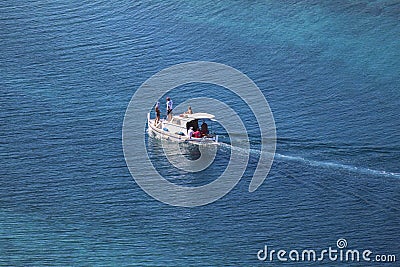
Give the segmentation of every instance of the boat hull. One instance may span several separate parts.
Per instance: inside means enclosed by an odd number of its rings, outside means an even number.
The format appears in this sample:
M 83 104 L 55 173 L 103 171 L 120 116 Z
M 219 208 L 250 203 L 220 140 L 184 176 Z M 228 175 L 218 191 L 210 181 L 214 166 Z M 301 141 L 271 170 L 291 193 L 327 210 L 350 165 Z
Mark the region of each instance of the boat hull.
M 152 119 L 148 118 L 148 131 L 149 135 L 158 138 L 176 142 L 183 142 L 195 144 L 218 144 L 218 141 L 216 137 L 190 138 L 189 137 L 185 135 L 181 135 L 176 133 L 170 132 L 167 128 L 163 128 L 163 121 L 160 121 L 156 126 L 154 119 Z

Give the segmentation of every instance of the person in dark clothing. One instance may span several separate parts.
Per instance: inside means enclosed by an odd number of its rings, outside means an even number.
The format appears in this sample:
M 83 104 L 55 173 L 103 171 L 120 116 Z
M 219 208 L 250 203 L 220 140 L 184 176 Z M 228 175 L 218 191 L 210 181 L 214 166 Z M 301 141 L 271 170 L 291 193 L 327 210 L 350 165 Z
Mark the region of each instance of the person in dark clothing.
M 209 134 L 208 126 L 206 122 L 204 120 L 201 126 L 201 133 L 204 137 L 205 136 Z
M 158 101 L 155 107 L 155 111 L 156 115 L 155 124 L 156 126 L 160 121 L 160 116 L 161 112 L 159 108 L 159 103 Z

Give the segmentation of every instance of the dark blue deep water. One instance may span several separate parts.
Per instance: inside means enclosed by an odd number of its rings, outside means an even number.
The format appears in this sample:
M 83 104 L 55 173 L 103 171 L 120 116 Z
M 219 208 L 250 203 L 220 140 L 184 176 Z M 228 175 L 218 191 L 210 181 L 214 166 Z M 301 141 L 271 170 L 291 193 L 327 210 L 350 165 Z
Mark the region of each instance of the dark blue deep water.
M 262 262 L 257 259 L 257 252 L 266 245 L 276 250 L 337 248 L 336 241 L 344 237 L 352 249 L 369 249 L 375 254 L 395 254 L 400 261 L 400 2 L 392 0 L 355 0 L 319 1 L 313 0 L 257 1 L 7 1 L 0 2 L 0 266 L 255 266 L 282 265 L 278 260 Z M 200 60 L 223 63 L 242 71 L 260 87 L 272 110 L 277 128 L 277 154 L 267 179 L 257 191 L 249 194 L 248 187 L 258 158 L 256 140 L 245 176 L 228 195 L 209 205 L 193 208 L 173 207 L 154 200 L 135 183 L 126 165 L 122 147 L 122 125 L 126 108 L 133 94 L 144 81 L 160 70 L 178 63 Z M 374 262 L 334 262 L 326 259 L 321 262 L 288 262 L 283 265 L 318 266 L 376 266 Z M 157 141 L 149 140 L 153 160 L 162 165 L 172 180 L 182 178 L 155 151 L 160 148 Z M 173 95 L 175 103 L 183 102 L 194 93 L 186 87 Z M 229 159 L 229 146 L 217 151 L 222 163 Z M 206 177 L 194 173 L 187 176 L 201 184 Z M 234 107 L 247 110 L 240 100 Z M 395 266 L 397 263 L 382 263 L 378 266 Z M 244 119 L 252 116 L 242 111 Z

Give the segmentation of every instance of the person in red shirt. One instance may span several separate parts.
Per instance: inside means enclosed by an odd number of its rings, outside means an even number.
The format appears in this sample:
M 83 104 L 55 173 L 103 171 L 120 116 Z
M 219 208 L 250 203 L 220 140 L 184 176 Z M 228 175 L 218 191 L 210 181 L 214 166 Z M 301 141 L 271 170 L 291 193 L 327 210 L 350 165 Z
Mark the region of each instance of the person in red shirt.
M 193 137 L 197 138 L 201 138 L 201 133 L 198 129 L 193 133 Z

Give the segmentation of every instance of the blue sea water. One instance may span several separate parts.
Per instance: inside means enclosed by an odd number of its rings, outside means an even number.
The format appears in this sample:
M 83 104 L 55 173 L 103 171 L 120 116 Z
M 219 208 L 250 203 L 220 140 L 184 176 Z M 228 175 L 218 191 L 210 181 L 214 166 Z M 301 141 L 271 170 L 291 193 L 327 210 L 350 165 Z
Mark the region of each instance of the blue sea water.
M 323 1 L 308 0 L 268 1 L 1 1 L 0 6 L 0 156 L 0 266 L 248 266 L 281 265 L 280 261 L 264 262 L 257 260 L 257 252 L 266 245 L 277 250 L 335 248 L 338 238 L 345 238 L 352 249 L 370 249 L 376 254 L 400 254 L 400 122 L 400 2 L 391 0 Z M 268 101 L 274 116 L 277 129 L 277 153 L 271 170 L 262 186 L 251 194 L 247 190 L 260 153 L 256 130 L 252 133 L 252 115 L 242 101 L 211 86 L 191 85 L 170 92 L 177 105 L 193 95 L 212 95 L 240 109 L 244 121 L 249 122 L 252 148 L 248 168 L 238 185 L 223 198 L 209 205 L 193 208 L 172 207 L 152 199 L 135 183 L 125 163 L 121 132 L 126 107 L 137 88 L 156 72 L 178 63 L 201 60 L 223 63 L 242 71 L 256 83 Z M 202 184 L 209 181 L 208 173 L 182 175 L 167 164 L 160 152 L 160 143 L 145 137 L 152 158 L 175 183 Z M 219 160 L 210 172 L 222 172 L 232 148 L 227 145 L 218 149 Z M 362 265 L 367 263 L 326 261 L 319 262 L 287 262 L 286 265 Z M 381 265 L 396 266 L 396 262 Z

